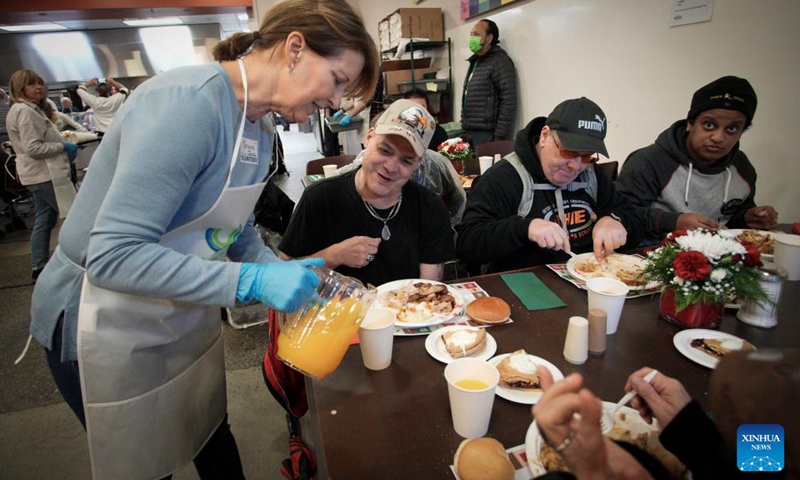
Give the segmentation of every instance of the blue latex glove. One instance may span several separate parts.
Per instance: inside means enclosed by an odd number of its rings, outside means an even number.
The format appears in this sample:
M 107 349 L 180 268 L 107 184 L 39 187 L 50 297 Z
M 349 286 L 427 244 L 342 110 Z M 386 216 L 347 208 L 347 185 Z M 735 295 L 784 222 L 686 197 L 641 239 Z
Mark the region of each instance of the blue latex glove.
M 63 145 L 64 145 L 64 149 L 66 153 L 71 154 L 76 152 L 78 148 L 78 145 L 74 143 L 69 141 L 65 141 Z
M 323 258 L 310 258 L 302 260 L 280 261 L 268 263 L 242 263 L 236 297 L 241 302 L 248 302 L 255 299 L 279 311 L 291 312 L 297 310 L 315 291 L 320 281 L 316 274 L 306 267 L 313 266 L 321 266 L 325 263 Z
M 333 120 L 337 120 L 340 117 L 345 114 L 344 110 L 341 110 L 341 109 L 336 112 L 332 115 Z
M 346 126 L 350 124 L 351 122 L 351 117 L 349 114 L 345 114 L 339 122 L 339 125 L 342 126 Z

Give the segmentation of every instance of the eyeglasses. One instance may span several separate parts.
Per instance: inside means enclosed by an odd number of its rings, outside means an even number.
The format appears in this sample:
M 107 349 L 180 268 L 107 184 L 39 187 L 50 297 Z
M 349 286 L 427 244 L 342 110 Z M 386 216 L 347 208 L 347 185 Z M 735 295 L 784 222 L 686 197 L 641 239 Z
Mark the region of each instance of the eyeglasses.
M 568 159 L 572 160 L 579 157 L 583 164 L 590 164 L 595 163 L 599 160 L 596 153 L 586 153 L 582 154 L 571 150 L 564 149 L 558 142 L 555 135 L 551 133 L 551 137 L 554 143 L 558 149 L 561 156 Z

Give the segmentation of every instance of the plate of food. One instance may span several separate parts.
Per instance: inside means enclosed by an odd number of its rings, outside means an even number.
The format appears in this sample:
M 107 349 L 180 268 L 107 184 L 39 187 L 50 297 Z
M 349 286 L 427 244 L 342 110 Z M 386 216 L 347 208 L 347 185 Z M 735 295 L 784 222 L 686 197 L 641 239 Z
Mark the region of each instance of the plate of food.
M 490 359 L 496 352 L 497 346 L 495 339 L 482 328 L 456 325 L 441 328 L 436 330 L 428 336 L 425 343 L 426 349 L 432 357 L 444 363 L 448 364 L 459 358 L 468 357 L 486 360 Z
M 549 370 L 555 382 L 564 378 L 563 374 L 556 366 L 544 359 L 527 353 L 523 348 L 509 354 L 502 354 L 492 358 L 488 361 L 497 368 L 500 374 L 500 381 L 496 390 L 496 395 L 512 402 L 531 405 L 537 403 L 543 394 L 539 384 L 539 378 L 536 372 L 537 366 L 543 366 Z
M 418 279 L 407 279 L 390 282 L 377 287 L 377 305 L 393 309 L 396 313 L 396 326 L 403 328 L 420 328 L 439 324 L 457 317 L 461 315 L 464 309 L 464 300 L 460 293 L 452 287 L 440 282 Z
M 714 330 L 702 329 L 686 329 L 676 334 L 673 338 L 673 343 L 678 351 L 691 360 L 708 368 L 715 369 L 720 359 L 729 353 L 740 350 L 756 350 L 755 346 L 745 340 L 730 334 Z
M 649 453 L 662 463 L 669 472 L 676 478 L 680 478 L 687 469 L 657 441 L 660 430 L 655 419 L 652 424 L 647 424 L 635 409 L 628 407 L 622 407 L 615 413 L 615 426 L 607 435 L 612 439 L 633 444 Z M 528 464 L 534 477 L 555 471 L 569 471 L 562 457 L 544 441 L 535 420 L 527 431 L 525 442 L 525 448 Z M 603 402 L 603 411 L 612 411 L 616 404 L 609 402 Z
M 591 278 L 604 277 L 616 278 L 626 284 L 632 289 L 648 289 L 658 287 L 660 282 L 648 282 L 640 277 L 645 265 L 646 259 L 638 256 L 615 253 L 606 256 L 601 262 L 597 262 L 592 252 L 572 256 L 566 265 L 568 272 L 573 276 L 585 281 Z
M 734 238 L 739 241 L 746 241 L 754 245 L 758 250 L 763 258 L 770 261 L 774 259 L 775 236 L 774 232 L 749 229 L 724 229 L 719 231 L 719 236 L 730 238 Z

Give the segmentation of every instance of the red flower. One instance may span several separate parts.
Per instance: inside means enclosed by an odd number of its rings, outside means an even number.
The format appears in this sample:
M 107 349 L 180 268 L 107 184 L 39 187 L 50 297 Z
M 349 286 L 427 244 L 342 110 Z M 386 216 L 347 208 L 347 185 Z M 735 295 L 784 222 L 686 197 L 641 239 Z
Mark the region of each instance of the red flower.
M 686 280 L 706 280 L 712 268 L 705 255 L 700 252 L 694 251 L 682 251 L 676 255 L 673 265 L 676 275 Z
M 742 244 L 747 250 L 743 260 L 744 264 L 749 267 L 762 267 L 761 255 L 757 248 L 752 244 L 748 242 L 742 242 Z

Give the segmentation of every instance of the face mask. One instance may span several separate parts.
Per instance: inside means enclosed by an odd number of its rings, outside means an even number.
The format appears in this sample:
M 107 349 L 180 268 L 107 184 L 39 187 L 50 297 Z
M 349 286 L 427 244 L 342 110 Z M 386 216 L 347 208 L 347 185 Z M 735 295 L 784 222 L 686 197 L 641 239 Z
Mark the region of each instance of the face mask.
M 469 50 L 474 53 L 478 52 L 482 49 L 481 38 L 480 36 L 474 36 L 474 35 L 469 37 Z

